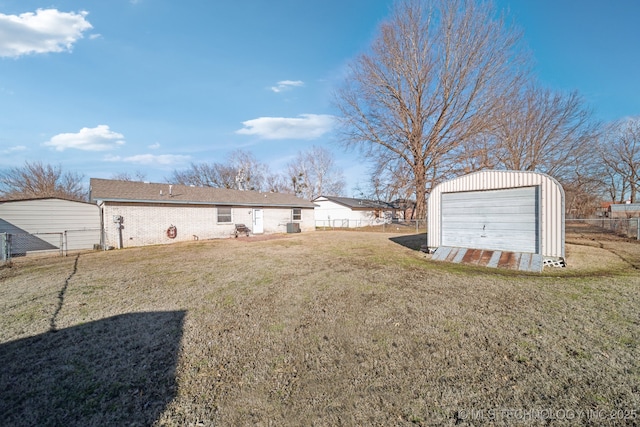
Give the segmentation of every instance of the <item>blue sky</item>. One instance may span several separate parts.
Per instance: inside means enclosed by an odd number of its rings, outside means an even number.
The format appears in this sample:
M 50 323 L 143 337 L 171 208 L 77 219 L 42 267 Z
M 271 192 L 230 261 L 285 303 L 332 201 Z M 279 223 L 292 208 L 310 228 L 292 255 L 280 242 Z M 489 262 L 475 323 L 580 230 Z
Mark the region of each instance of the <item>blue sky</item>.
M 354 195 L 353 188 L 368 181 L 366 164 L 354 152 L 345 152 L 333 135 L 331 93 L 343 76 L 347 63 L 370 44 L 379 22 L 388 15 L 392 0 L 239 0 L 235 1 L 176 0 L 0 0 L 0 169 L 21 165 L 26 161 L 44 161 L 91 177 L 108 178 L 117 173 L 143 171 L 149 181 L 163 181 L 173 170 L 187 167 L 192 162 L 224 162 L 233 149 L 249 150 L 276 173 L 300 151 L 317 144 L 332 150 L 347 179 L 347 195 Z M 521 30 L 536 60 L 535 71 L 542 84 L 558 90 L 577 90 L 588 102 L 598 119 L 608 121 L 640 114 L 640 2 L 633 0 L 497 0 L 498 8 L 506 8 Z

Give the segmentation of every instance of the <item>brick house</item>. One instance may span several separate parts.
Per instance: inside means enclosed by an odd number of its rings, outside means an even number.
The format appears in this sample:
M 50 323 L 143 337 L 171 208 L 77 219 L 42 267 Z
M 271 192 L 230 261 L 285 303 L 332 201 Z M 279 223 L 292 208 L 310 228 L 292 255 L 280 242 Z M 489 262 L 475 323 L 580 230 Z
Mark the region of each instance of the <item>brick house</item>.
M 101 179 L 91 178 L 90 183 L 90 200 L 98 205 L 101 213 L 102 243 L 105 247 L 119 248 L 205 239 L 233 237 L 237 224 L 244 224 L 255 234 L 283 233 L 299 230 L 303 232 L 315 230 L 314 204 L 289 194 L 248 191 L 214 188 Z

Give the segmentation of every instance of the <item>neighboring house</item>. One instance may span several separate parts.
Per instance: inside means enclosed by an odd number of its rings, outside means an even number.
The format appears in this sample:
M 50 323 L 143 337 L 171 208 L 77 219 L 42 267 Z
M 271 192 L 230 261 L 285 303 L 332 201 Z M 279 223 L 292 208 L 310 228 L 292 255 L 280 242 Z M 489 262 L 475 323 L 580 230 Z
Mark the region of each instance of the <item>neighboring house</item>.
M 317 227 L 325 227 L 354 228 L 381 224 L 390 220 L 395 216 L 396 209 L 392 204 L 384 202 L 361 199 L 330 196 L 319 196 L 312 201 L 315 203 L 315 219 Z
M 42 198 L 38 199 L 28 199 L 0 201 L 0 233 L 7 233 L 12 235 L 11 239 L 12 253 L 16 255 L 37 251 L 53 250 L 60 251 L 92 249 L 100 243 L 100 215 L 99 210 L 94 204 L 57 198 Z
M 264 234 L 314 230 L 314 204 L 289 194 L 277 193 L 267 193 L 215 188 L 99 179 L 91 178 L 90 199 L 101 209 L 103 233 L 103 246 L 119 248 L 203 239 L 226 238 L 234 235 L 236 225 L 243 224 L 250 229 L 252 234 Z
M 601 202 L 599 207 L 596 210 L 595 215 L 600 218 L 609 216 L 611 210 L 610 207 L 612 204 L 612 202 Z
M 389 203 L 395 208 L 394 219 L 401 221 L 407 221 L 414 220 L 416 206 L 416 202 L 414 200 L 404 199 L 397 199 Z
M 621 218 L 636 218 L 640 217 L 640 203 L 626 203 L 624 204 L 610 204 L 609 209 L 609 214 L 612 219 Z

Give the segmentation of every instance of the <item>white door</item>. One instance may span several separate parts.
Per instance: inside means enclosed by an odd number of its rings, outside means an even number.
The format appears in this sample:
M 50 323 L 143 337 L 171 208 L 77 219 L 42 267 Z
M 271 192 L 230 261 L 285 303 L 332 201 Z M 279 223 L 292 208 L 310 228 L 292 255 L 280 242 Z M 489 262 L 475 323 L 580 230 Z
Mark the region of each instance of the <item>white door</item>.
M 252 229 L 253 234 L 261 234 L 264 232 L 263 223 L 263 210 L 261 209 L 254 209 L 253 212 L 253 231 Z
M 512 189 L 447 193 L 442 194 L 441 222 L 442 226 L 442 245 L 457 247 L 533 253 L 539 253 L 539 205 L 538 187 L 522 187 Z

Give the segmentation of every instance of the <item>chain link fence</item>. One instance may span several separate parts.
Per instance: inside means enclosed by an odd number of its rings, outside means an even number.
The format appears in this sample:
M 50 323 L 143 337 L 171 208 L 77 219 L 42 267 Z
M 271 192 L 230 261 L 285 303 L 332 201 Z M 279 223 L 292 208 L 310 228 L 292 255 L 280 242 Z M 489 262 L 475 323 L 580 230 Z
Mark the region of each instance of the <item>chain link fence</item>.
M 11 235 L 7 233 L 0 233 L 0 260 L 4 263 L 10 261 L 11 247 Z
M 67 230 L 60 232 L 32 233 L 0 233 L 0 261 L 9 262 L 12 258 L 17 257 L 25 256 L 32 253 L 44 254 L 48 253 L 66 256 L 69 250 L 77 250 L 96 249 L 98 241 L 95 236 L 99 236 L 99 229 L 82 229 L 80 230 Z
M 426 220 L 396 220 L 379 218 L 374 220 L 362 219 L 342 219 L 320 220 L 315 221 L 316 230 L 322 231 L 329 230 L 374 231 L 394 233 L 392 232 L 408 233 L 415 232 L 416 234 L 426 232 Z
M 586 232 L 591 233 L 595 232 L 608 233 L 633 239 L 640 240 L 640 218 L 606 218 L 585 219 L 568 219 L 564 222 L 566 223 L 565 231 L 581 234 Z
M 26 256 L 28 253 L 37 252 L 41 253 L 52 252 L 57 252 L 63 256 L 64 239 L 63 241 L 64 232 L 58 232 L 56 233 L 3 233 L 5 237 L 3 239 L 4 242 L 3 259 L 7 261 L 14 257 Z

